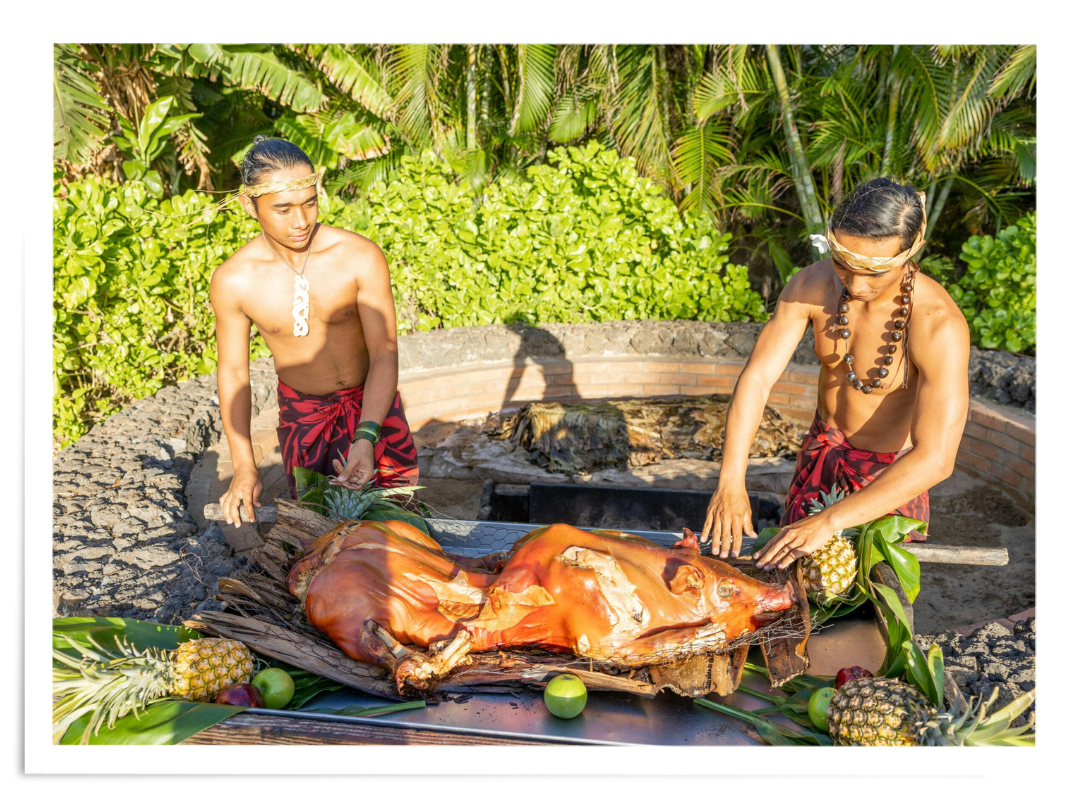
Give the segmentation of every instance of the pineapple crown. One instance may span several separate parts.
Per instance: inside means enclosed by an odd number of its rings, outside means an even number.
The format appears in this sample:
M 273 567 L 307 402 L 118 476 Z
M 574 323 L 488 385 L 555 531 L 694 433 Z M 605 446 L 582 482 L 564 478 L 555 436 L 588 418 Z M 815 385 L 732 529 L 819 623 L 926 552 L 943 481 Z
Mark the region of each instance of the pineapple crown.
M 838 502 L 845 497 L 845 490 L 834 483 L 831 489 L 828 493 L 823 489 L 819 491 L 821 499 L 820 501 L 816 498 L 812 498 L 809 503 L 808 516 L 822 512 L 826 508 Z
M 89 712 L 91 717 L 80 739 L 80 744 L 88 744 L 91 734 L 96 734 L 106 721 L 111 728 L 119 717 L 133 710 L 135 714 L 150 701 L 166 693 L 169 679 L 169 658 L 156 648 L 149 648 L 141 652 L 119 636 L 115 637 L 116 651 L 99 645 L 93 650 L 64 635 L 63 640 L 83 657 L 78 660 L 61 650 L 53 649 L 54 666 L 53 671 L 54 695 L 58 697 L 53 707 L 53 742 L 58 743 L 72 723 Z
M 988 709 L 993 705 L 999 694 L 996 686 L 988 698 L 976 700 L 974 705 L 962 699 L 959 707 L 935 714 L 920 730 L 920 735 L 931 745 L 975 746 L 990 745 L 1034 745 L 1034 734 L 1025 735 L 1032 725 L 1031 721 L 1016 729 L 1009 726 L 1035 701 L 1035 690 L 1028 691 L 991 715 L 987 716 Z

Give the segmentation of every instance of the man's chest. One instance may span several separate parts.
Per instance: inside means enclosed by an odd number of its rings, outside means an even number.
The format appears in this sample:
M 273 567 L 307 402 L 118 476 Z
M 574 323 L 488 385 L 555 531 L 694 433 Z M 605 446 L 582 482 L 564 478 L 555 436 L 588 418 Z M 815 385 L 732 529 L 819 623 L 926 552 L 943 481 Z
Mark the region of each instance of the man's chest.
M 823 312 L 812 316 L 815 353 L 829 376 L 828 386 L 840 386 L 854 382 L 871 387 L 871 394 L 880 397 L 901 390 L 906 375 L 909 388 L 913 387 L 917 371 L 914 366 L 911 342 L 907 342 L 906 322 L 890 309 L 869 310 L 860 304 L 851 304 L 847 313 Z M 898 320 L 903 321 L 900 329 L 894 324 Z
M 249 297 L 244 300 L 243 309 L 264 335 L 291 334 L 298 318 L 305 318 L 310 330 L 353 323 L 358 320 L 357 288 L 351 276 L 336 275 L 326 271 L 306 272 L 300 281 L 295 273 L 285 273 L 284 267 L 281 272 L 262 276 L 253 286 Z

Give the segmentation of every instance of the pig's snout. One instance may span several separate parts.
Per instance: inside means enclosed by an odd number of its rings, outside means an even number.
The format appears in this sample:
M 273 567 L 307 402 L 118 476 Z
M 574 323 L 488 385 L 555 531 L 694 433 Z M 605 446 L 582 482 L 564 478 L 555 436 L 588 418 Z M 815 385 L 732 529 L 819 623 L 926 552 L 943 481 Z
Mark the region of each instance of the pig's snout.
M 758 614 L 770 612 L 783 611 L 796 604 L 796 596 L 793 584 L 789 579 L 782 587 L 773 587 L 764 592 L 758 602 L 757 609 Z

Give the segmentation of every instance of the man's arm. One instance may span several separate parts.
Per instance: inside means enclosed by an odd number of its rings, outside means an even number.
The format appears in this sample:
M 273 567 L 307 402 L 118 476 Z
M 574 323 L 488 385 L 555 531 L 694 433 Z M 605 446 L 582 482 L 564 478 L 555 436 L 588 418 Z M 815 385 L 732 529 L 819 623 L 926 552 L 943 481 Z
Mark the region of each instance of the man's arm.
M 222 266 L 212 276 L 210 284 L 210 300 L 215 313 L 216 337 L 218 352 L 217 382 L 220 411 L 234 469 L 234 476 L 229 490 L 220 500 L 226 523 L 240 524 L 239 507 L 243 504 L 251 520 L 255 520 L 253 506 L 258 506 L 262 487 L 255 461 L 250 435 L 251 413 L 251 398 L 249 364 L 249 343 L 251 320 L 239 307 L 238 296 Z
M 786 567 L 798 557 L 814 551 L 825 544 L 835 531 L 856 526 L 888 514 L 947 478 L 952 472 L 965 425 L 968 407 L 968 385 L 969 333 L 967 324 L 961 315 L 938 310 L 918 320 L 919 335 L 922 340 L 916 365 L 919 371 L 912 425 L 912 449 L 883 470 L 873 482 L 817 515 L 806 517 L 785 528 L 759 555 L 758 565 Z
M 368 372 L 364 387 L 361 422 L 372 421 L 381 425 L 387 416 L 398 388 L 398 357 L 396 335 L 396 315 L 388 266 L 380 247 L 365 240 L 359 246 L 361 250 L 356 303 L 369 358 Z M 346 465 L 335 462 L 335 467 L 340 467 L 337 481 L 351 485 L 362 485 L 374 477 L 374 447 L 369 441 L 362 439 L 351 446 Z
M 810 316 L 810 305 L 804 301 L 813 277 L 807 269 L 796 274 L 781 293 L 775 313 L 762 329 L 751 355 L 737 382 L 728 412 L 718 487 L 711 500 L 701 537 L 701 542 L 707 542 L 712 534 L 712 553 L 727 557 L 730 553 L 739 554 L 743 535 L 754 536 L 749 500 L 745 487 L 745 478 L 750 449 L 759 426 L 772 388 L 787 366 L 806 329 Z

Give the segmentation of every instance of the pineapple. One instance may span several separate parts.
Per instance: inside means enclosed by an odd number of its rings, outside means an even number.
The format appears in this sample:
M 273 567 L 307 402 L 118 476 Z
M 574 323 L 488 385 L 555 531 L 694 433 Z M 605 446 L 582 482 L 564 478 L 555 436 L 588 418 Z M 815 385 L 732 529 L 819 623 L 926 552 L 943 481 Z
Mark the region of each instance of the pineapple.
M 988 700 L 979 704 L 979 712 L 972 717 L 972 708 L 968 705 L 959 712 L 935 709 L 925 695 L 914 687 L 893 678 L 868 677 L 852 680 L 836 688 L 828 708 L 829 734 L 836 744 L 848 746 L 916 746 L 1030 744 L 1033 738 L 1021 736 L 1031 724 L 1013 730 L 1008 726 L 1035 700 L 1035 690 L 1030 691 L 991 716 L 986 718 L 986 710 L 997 699 L 996 687 Z
M 250 682 L 254 674 L 254 664 L 250 651 L 240 641 L 217 638 L 202 638 L 183 643 L 174 652 L 151 648 L 141 652 L 117 636 L 115 650 L 99 646 L 88 647 L 64 637 L 70 646 L 83 656 L 78 660 L 64 652 L 54 649 L 52 658 L 62 666 L 54 666 L 53 679 L 55 703 L 53 707 L 54 743 L 58 742 L 72 722 L 87 713 L 93 713 L 80 742 L 85 744 L 107 719 L 111 728 L 117 718 L 133 710 L 137 713 L 153 700 L 166 696 L 199 702 L 212 701 L 219 691 L 232 684 Z
M 857 572 L 857 556 L 854 548 L 841 531 L 837 531 L 823 547 L 807 556 L 804 562 L 807 592 L 810 599 L 818 605 L 824 605 L 834 599 L 845 596 L 855 580 Z M 822 503 L 815 499 L 811 501 L 808 515 L 817 514 L 844 497 L 844 490 L 834 486 L 830 492 L 821 491 Z

